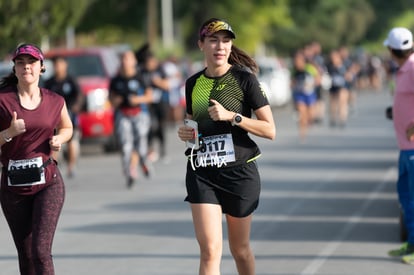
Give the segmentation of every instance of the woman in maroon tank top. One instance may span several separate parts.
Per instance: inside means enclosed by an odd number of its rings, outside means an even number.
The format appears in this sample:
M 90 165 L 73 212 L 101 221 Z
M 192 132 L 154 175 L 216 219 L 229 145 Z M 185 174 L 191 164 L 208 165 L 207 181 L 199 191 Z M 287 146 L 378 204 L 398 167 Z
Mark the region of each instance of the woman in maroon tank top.
M 64 200 L 64 184 L 56 163 L 52 158 L 52 151 L 59 151 L 63 143 L 67 142 L 72 136 L 72 124 L 63 97 L 51 91 L 39 87 L 39 77 L 45 70 L 43 63 L 44 58 L 40 48 L 30 44 L 24 44 L 17 47 L 13 56 L 14 67 L 12 73 L 0 81 L 0 139 L 1 153 L 0 158 L 2 166 L 0 196 L 1 205 L 12 234 L 18 252 L 20 273 L 29 275 L 40 274 L 45 275 L 54 274 L 54 270 L 51 252 L 52 242 Z

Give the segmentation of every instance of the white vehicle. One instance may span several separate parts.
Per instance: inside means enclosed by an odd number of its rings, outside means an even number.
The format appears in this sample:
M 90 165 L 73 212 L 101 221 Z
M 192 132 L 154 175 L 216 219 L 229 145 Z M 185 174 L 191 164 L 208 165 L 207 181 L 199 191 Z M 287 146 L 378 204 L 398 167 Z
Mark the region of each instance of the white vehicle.
M 279 60 L 274 57 L 264 57 L 262 58 L 257 58 L 256 61 L 259 67 L 258 79 L 260 83 L 262 88 L 266 94 L 268 98 L 270 106 L 275 107 L 283 106 L 287 104 L 291 101 L 292 96 L 290 84 L 290 72 L 287 68 L 283 67 Z

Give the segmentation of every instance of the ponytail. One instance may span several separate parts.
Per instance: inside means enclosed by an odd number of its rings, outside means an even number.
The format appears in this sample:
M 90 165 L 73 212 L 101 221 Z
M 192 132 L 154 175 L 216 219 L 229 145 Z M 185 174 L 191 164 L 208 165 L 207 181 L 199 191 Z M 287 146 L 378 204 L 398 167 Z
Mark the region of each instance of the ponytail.
M 0 80 L 0 89 L 10 86 L 16 86 L 18 82 L 18 80 L 16 76 L 15 75 L 14 71 L 8 75 L 4 77 Z
M 232 44 L 231 54 L 230 52 L 229 60 L 229 64 L 234 65 L 239 65 L 237 66 L 248 68 L 253 74 L 257 73 L 259 69 L 257 64 L 255 60 L 242 50 L 237 47 L 233 45 Z

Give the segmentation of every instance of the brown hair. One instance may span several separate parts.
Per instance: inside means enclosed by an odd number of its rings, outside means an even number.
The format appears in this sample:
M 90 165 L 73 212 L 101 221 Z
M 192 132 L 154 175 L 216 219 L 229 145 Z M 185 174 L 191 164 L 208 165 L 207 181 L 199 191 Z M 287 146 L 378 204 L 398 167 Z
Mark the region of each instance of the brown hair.
M 257 73 L 258 71 L 258 66 L 255 60 L 251 57 L 245 52 L 233 44 L 232 46 L 230 55 L 228 60 L 229 64 L 247 68 L 253 73 Z M 205 38 L 205 36 L 201 35 L 202 32 L 205 27 L 209 24 L 215 21 L 226 21 L 219 19 L 215 18 L 211 18 L 203 23 L 200 28 L 199 31 L 199 40 L 203 42 Z
M 16 76 L 15 77 L 14 68 L 13 66 L 13 71 L 8 75 L 3 77 L 0 81 L 0 89 L 3 88 L 10 86 L 16 86 L 18 82 L 18 80 Z
M 389 48 L 393 55 L 400 59 L 404 59 L 411 55 L 413 53 L 413 49 L 403 50 L 401 50 Z
M 229 64 L 236 65 L 243 67 L 246 67 L 251 70 L 252 73 L 257 73 L 259 68 L 255 60 L 242 50 L 237 47 L 233 45 L 231 51 L 229 58 Z

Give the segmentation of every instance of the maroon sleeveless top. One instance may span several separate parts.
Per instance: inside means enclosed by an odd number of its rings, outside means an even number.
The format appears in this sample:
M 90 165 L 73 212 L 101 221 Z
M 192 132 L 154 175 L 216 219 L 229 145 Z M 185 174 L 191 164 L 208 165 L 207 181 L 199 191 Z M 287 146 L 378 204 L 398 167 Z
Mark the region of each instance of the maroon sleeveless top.
M 3 167 L 1 181 L 1 188 L 6 188 L 14 192 L 21 194 L 33 194 L 41 190 L 45 187 L 53 183 L 53 179 L 56 178 L 55 172 L 57 168 L 55 162 L 47 166 L 45 170 L 45 177 L 46 183 L 37 185 L 27 186 L 9 186 L 6 174 L 9 160 L 15 160 L 30 159 L 38 157 L 42 157 L 43 163 L 51 157 L 51 150 L 49 142 L 61 119 L 61 112 L 64 105 L 64 99 L 58 94 L 44 88 L 40 88 L 42 97 L 40 104 L 36 109 L 29 110 L 21 106 L 17 93 L 17 87 L 9 87 L 0 91 L 0 131 L 7 129 L 10 125 L 14 110 L 17 114 L 17 119 L 23 119 L 26 127 L 26 132 L 13 138 L 11 142 L 5 143 L 1 148 L 1 155 L 0 159 Z

